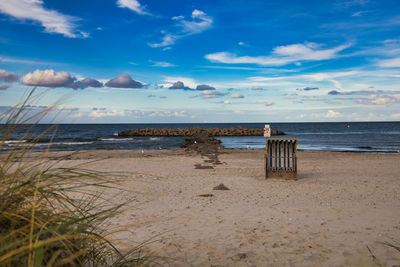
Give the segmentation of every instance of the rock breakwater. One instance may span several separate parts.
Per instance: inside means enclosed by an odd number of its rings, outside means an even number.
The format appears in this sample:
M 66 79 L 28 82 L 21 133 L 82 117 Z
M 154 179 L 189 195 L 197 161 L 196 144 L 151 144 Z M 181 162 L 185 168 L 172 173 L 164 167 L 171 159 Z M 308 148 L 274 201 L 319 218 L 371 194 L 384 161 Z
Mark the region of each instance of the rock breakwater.
M 263 136 L 264 132 L 263 129 L 255 128 L 245 128 L 238 126 L 240 127 L 222 128 L 201 128 L 197 127 L 193 128 L 189 128 L 169 129 L 165 128 L 159 129 L 155 128 L 135 129 L 120 132 L 118 135 L 123 137 L 142 136 L 165 136 L 186 137 L 195 136 L 201 133 L 206 133 L 210 136 L 214 137 L 233 136 Z M 270 135 L 285 135 L 285 133 L 281 131 L 277 130 L 272 130 Z

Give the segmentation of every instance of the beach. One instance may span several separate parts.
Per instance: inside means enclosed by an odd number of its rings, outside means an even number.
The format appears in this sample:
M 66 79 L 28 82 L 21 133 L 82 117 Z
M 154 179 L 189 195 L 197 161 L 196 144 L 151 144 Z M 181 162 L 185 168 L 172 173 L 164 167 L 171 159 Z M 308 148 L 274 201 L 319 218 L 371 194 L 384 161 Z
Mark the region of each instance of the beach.
M 400 154 L 375 154 L 332 152 L 298 152 L 298 180 L 264 179 L 264 150 L 220 149 L 216 161 L 195 152 L 180 150 L 109 150 L 83 151 L 69 156 L 61 165 L 83 164 L 86 169 L 122 174 L 121 185 L 126 191 L 113 199 L 117 204 L 129 199 L 129 208 L 113 219 L 110 227 L 119 227 L 129 230 L 116 234 L 115 238 L 121 242 L 136 245 L 143 243 L 153 254 L 164 257 L 163 262 L 172 266 L 375 266 L 367 246 L 385 266 L 392 266 L 400 263 L 400 253 L 380 242 L 400 242 Z M 212 190 L 221 183 L 230 190 Z M 53 152 L 51 156 L 62 155 L 69 152 Z M 104 194 L 112 194 L 112 189 L 107 189 Z

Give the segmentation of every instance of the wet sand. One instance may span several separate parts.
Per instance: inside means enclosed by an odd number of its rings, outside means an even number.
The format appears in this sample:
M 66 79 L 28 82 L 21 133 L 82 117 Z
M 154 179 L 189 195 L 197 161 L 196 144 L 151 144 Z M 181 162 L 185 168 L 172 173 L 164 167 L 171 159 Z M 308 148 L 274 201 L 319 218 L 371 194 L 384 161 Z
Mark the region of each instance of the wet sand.
M 128 191 L 115 198 L 116 202 L 131 199 L 131 207 L 113 220 L 112 227 L 129 226 L 130 232 L 121 233 L 115 237 L 131 244 L 136 244 L 150 240 L 146 246 L 156 254 L 167 257 L 169 266 L 375 266 L 367 249 L 367 245 L 385 266 L 400 265 L 400 253 L 379 243 L 382 242 L 400 242 L 400 155 L 388 155 L 330 152 L 298 152 L 298 180 L 264 179 L 264 150 L 233 150 L 218 148 L 218 154 L 202 154 L 192 150 L 146 151 L 84 151 L 70 157 L 67 164 L 85 163 L 96 160 L 85 166 L 98 171 L 121 172 L 127 177 L 121 184 Z M 230 190 L 212 190 L 221 183 Z

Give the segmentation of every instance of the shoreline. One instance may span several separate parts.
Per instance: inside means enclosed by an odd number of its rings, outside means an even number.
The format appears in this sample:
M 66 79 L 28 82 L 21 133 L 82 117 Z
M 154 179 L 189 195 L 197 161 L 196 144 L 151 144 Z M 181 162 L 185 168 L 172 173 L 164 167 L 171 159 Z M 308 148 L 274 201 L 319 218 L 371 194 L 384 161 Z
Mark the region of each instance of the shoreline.
M 94 151 L 108 151 L 106 152 L 115 151 L 119 151 L 123 153 L 126 151 L 135 151 L 139 152 L 143 151 L 150 152 L 155 152 L 155 151 L 168 153 L 168 151 L 179 151 L 184 149 L 177 147 L 178 148 L 160 149 L 85 149 L 79 150 L 81 149 L 70 150 L 66 149 L 62 150 L 56 149 L 47 151 L 50 153 L 74 153 Z M 400 155 L 400 150 L 395 152 L 389 151 L 381 151 L 378 149 L 371 151 L 365 151 L 343 150 L 317 150 L 299 149 L 298 147 L 297 151 L 307 153 L 341 153 L 374 155 Z M 265 151 L 265 148 L 228 148 L 224 147 L 221 151 Z M 33 150 L 26 153 L 44 153 L 46 150 Z M 4 150 L 0 153 L 6 153 L 11 150 Z

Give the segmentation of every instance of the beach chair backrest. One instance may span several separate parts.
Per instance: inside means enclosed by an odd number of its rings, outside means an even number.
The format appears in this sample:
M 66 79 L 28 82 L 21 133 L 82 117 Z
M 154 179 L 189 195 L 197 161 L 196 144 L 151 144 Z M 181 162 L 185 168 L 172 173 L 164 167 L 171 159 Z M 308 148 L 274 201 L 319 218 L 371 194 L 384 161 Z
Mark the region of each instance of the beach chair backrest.
M 293 179 L 297 179 L 297 139 L 275 139 L 267 138 L 266 144 L 265 165 L 265 178 L 278 178 Z

